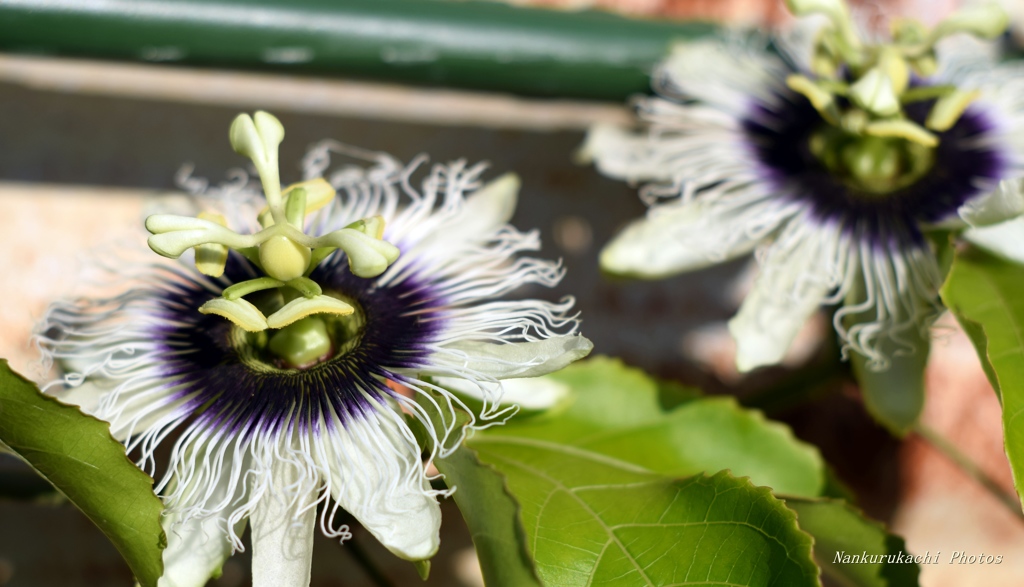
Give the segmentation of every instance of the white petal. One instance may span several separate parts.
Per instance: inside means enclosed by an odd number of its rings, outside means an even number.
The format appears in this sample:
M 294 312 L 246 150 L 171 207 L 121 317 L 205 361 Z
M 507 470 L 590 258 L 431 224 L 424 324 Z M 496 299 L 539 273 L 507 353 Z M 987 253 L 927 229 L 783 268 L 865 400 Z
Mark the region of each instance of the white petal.
M 989 194 L 972 199 L 959 208 L 958 212 L 961 218 L 972 226 L 979 227 L 1001 223 L 1024 214 L 1024 180 L 1015 179 L 1001 182 L 997 188 Z
M 79 385 L 51 392 L 54 397 L 63 403 L 74 405 L 80 408 L 84 413 L 92 415 L 96 413 L 100 400 L 116 386 L 116 382 L 104 381 L 105 385 L 91 380 L 87 380 Z
M 407 427 L 395 416 L 380 414 L 349 418 L 344 425 L 336 423 L 337 428 L 325 434 L 328 440 L 330 483 L 331 496 L 395 555 L 408 560 L 424 560 L 434 556 L 439 546 L 440 510 L 423 470 L 419 448 Z
M 568 385 L 549 377 L 540 377 L 505 379 L 499 382 L 480 382 L 476 384 L 466 379 L 450 377 L 435 377 L 435 382 L 441 386 L 481 401 L 496 401 L 500 404 L 515 404 L 526 410 L 546 410 L 561 402 L 572 393 Z
M 456 246 L 477 245 L 481 240 L 490 238 L 503 226 L 509 222 L 516 208 L 521 181 L 515 173 L 507 173 L 481 187 L 466 197 L 452 213 L 431 229 L 430 233 L 415 244 L 418 249 L 424 249 L 434 246 L 442 246 L 449 249 Z
M 962 234 L 965 239 L 998 255 L 1014 262 L 1024 264 L 1024 218 L 1019 217 L 1002 223 L 968 229 Z
M 769 102 L 775 100 L 788 71 L 779 59 L 772 57 L 761 47 L 747 47 L 737 43 L 728 43 L 720 41 L 699 41 L 690 43 L 680 43 L 674 46 L 672 52 L 659 70 L 658 75 L 667 76 L 668 87 L 664 90 L 694 98 L 738 116 L 746 114 L 753 99 Z
M 182 524 L 177 524 L 181 515 L 168 515 L 163 518 L 162 525 L 167 537 L 167 546 L 163 553 L 164 573 L 158 582 L 158 587 L 203 587 L 208 581 L 222 566 L 224 562 L 232 553 L 232 545 L 225 532 L 227 521 L 224 517 L 216 516 L 199 520 L 194 518 Z M 237 530 L 238 535 L 244 531 L 244 520 Z
M 802 326 L 836 284 L 834 276 L 830 274 L 828 248 L 815 234 L 798 234 L 799 230 L 791 230 L 780 241 L 772 245 L 762 265 L 762 271 L 736 316 L 729 321 L 729 329 L 737 343 L 737 368 L 742 372 L 780 362 Z M 806 230 L 824 232 L 827 228 Z
M 672 167 L 664 164 L 654 152 L 656 146 L 646 133 L 634 134 L 620 127 L 606 124 L 599 124 L 589 130 L 584 143 L 580 148 L 576 155 L 580 163 L 594 163 L 600 172 L 606 175 L 628 181 L 669 180 L 674 176 Z
M 665 205 L 652 208 L 647 217 L 632 222 L 605 247 L 599 256 L 602 269 L 618 274 L 654 279 L 704 267 L 749 253 L 789 215 L 788 207 L 768 203 L 757 203 L 737 208 L 714 207 L 699 200 L 685 204 Z
M 478 342 L 462 341 L 449 344 L 444 347 L 446 351 L 455 351 L 438 356 L 440 362 L 451 364 L 457 362 L 457 367 L 496 379 L 534 377 L 547 374 L 561 369 L 571 363 L 588 355 L 593 347 L 592 342 L 580 335 L 561 335 L 538 341 L 501 344 Z
M 313 496 L 294 495 L 294 486 L 305 487 L 301 470 L 292 463 L 282 459 L 275 459 L 271 468 L 271 488 L 258 501 L 251 516 L 253 556 L 252 566 L 253 576 L 253 587 L 309 587 L 314 533 L 316 522 L 316 507 L 311 507 L 308 498 Z
M 197 504 L 193 500 L 174 511 L 169 509 L 161 521 L 167 540 L 167 545 L 163 552 L 164 572 L 158 583 L 158 587 L 201 587 L 220 570 L 224 562 L 233 552 L 232 539 L 228 532 L 230 509 L 224 509 L 204 518 L 191 517 L 186 520 L 181 512 L 183 508 L 195 512 L 196 505 L 200 510 L 206 504 L 224 502 L 229 492 L 233 491 L 228 475 L 222 474 L 216 477 L 216 482 L 202 493 L 208 493 L 205 504 Z M 233 528 L 235 537 L 242 536 L 247 519 L 241 518 Z M 176 476 L 171 483 L 174 489 L 168 493 L 176 493 L 177 481 L 181 476 Z M 212 455 L 206 454 L 200 461 L 213 459 Z M 204 482 L 193 479 L 193 487 Z M 189 491 L 184 492 L 194 498 L 198 495 Z
M 490 235 L 510 221 L 517 205 L 518 193 L 521 183 L 519 177 L 513 173 L 507 173 L 491 181 L 467 197 L 459 214 L 453 222 L 463 235 Z
M 100 378 L 95 380 L 87 380 L 76 386 L 71 386 L 48 392 L 61 402 L 79 407 L 83 413 L 110 422 L 110 434 L 116 440 L 124 442 L 130 435 L 145 432 L 174 413 L 181 401 L 170 401 L 171 392 L 157 391 L 141 391 L 135 394 L 122 394 L 113 412 L 108 408 L 101 408 L 100 402 L 122 382 Z

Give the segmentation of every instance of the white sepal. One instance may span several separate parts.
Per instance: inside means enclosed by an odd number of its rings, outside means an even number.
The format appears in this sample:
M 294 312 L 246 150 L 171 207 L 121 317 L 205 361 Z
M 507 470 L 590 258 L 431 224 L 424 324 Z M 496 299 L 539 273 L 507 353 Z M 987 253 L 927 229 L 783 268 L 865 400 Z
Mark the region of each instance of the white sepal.
M 217 515 L 202 519 L 194 518 L 179 524 L 180 515 L 166 515 L 161 522 L 167 538 L 167 547 L 163 550 L 164 572 L 158 582 L 158 587 L 203 587 L 222 566 L 224 562 L 232 553 L 232 545 L 225 532 L 227 520 Z M 244 519 L 235 530 L 240 534 L 244 531 Z
M 996 189 L 986 195 L 974 198 L 960 207 L 958 211 L 959 216 L 971 226 L 980 227 L 1002 223 L 1015 218 L 1024 214 L 1024 180 L 1016 179 L 1001 181 Z
M 803 219 L 792 224 L 785 234 L 770 248 L 752 290 L 743 302 L 737 315 L 729 321 L 728 327 L 737 344 L 737 367 L 740 373 L 780 362 L 799 331 L 812 313 L 816 311 L 830 290 L 837 285 L 835 277 L 828 270 L 828 250 L 832 244 L 819 237 L 831 229 L 801 228 L 801 224 L 811 220 Z
M 525 410 L 532 411 L 547 410 L 566 400 L 572 393 L 569 386 L 551 377 L 539 377 L 505 379 L 499 382 L 482 381 L 477 384 L 462 378 L 448 377 L 436 377 L 434 382 L 443 387 L 480 401 L 494 401 L 502 406 L 514 404 Z
M 601 269 L 614 273 L 650 279 L 661 278 L 685 271 L 701 268 L 749 253 L 762 240 L 771 233 L 784 217 L 785 211 L 776 206 L 754 204 L 736 209 L 722 207 L 719 211 L 699 200 L 684 204 L 670 204 L 652 208 L 646 218 L 633 221 L 605 247 L 600 256 Z
M 653 153 L 654 146 L 647 134 L 634 134 L 621 127 L 608 124 L 599 124 L 592 127 L 588 132 L 584 143 L 577 152 L 576 157 L 580 163 L 593 163 L 601 173 L 628 181 L 662 180 L 666 181 L 671 179 L 672 170 L 659 164 Z
M 253 558 L 252 563 L 253 587 L 308 587 L 310 582 L 314 533 L 316 525 L 316 508 L 309 500 L 315 498 L 315 493 L 301 495 L 302 489 L 308 489 L 301 468 L 289 460 L 278 458 L 271 465 L 269 487 L 257 503 L 251 515 Z
M 990 251 L 1006 259 L 1017 263 L 1024 264 L 1024 217 L 1018 217 L 1008 221 L 996 224 L 967 229 L 963 234 L 963 238 L 974 244 Z
M 571 363 L 588 355 L 593 347 L 593 342 L 580 335 L 561 335 L 538 341 L 501 344 L 482 342 L 460 341 L 444 346 L 447 356 L 437 358 L 447 363 L 458 362 L 459 368 L 497 379 L 533 377 L 547 374 L 561 369 Z
M 380 412 L 351 417 L 343 424 L 337 423 L 333 430 L 325 433 L 328 455 L 334 466 L 329 467 L 331 495 L 339 505 L 356 517 L 367 530 L 395 555 L 407 560 L 425 560 L 433 556 L 439 547 L 440 509 L 423 471 L 419 448 L 410 432 L 396 415 L 381 408 Z

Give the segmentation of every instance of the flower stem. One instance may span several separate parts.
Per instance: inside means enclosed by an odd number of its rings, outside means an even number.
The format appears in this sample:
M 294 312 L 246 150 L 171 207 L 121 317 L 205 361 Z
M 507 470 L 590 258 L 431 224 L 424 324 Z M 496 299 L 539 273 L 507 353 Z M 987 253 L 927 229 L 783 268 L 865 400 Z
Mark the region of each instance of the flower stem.
M 914 428 L 914 432 L 930 445 L 949 459 L 971 478 L 979 484 L 1016 516 L 1024 521 L 1024 512 L 1017 496 L 1006 491 L 989 475 L 951 442 L 934 429 L 918 421 Z

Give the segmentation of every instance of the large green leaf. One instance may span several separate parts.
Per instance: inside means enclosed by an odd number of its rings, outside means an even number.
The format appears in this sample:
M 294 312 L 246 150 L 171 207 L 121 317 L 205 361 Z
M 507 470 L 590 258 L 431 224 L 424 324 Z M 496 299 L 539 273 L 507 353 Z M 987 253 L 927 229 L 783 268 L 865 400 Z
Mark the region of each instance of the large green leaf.
M 760 412 L 739 407 L 732 398 L 710 397 L 685 402 L 669 411 L 663 410 L 659 402 L 659 384 L 639 370 L 626 367 L 618 360 L 597 357 L 570 366 L 551 376 L 569 385 L 574 391 L 573 405 L 555 415 L 511 422 L 505 426 L 490 429 L 480 437 L 509 436 L 547 441 L 584 449 L 638 465 L 650 471 L 678 477 L 729 469 L 735 476 L 749 476 L 755 484 L 773 488 L 776 493 L 805 496 L 820 496 L 825 484 L 825 467 L 818 451 L 812 446 L 798 441 L 784 425 L 766 420 Z
M 797 527 L 794 514 L 768 490 L 721 472 L 711 477 L 700 475 L 679 481 L 591 451 L 549 441 L 509 436 L 487 435 L 472 442 L 483 461 L 492 463 L 507 477 L 509 488 L 521 505 L 524 524 L 539 575 L 547 587 L 603 585 L 628 586 L 678 585 L 783 586 L 796 587 L 820 585 L 811 553 L 811 538 Z
M 447 486 L 456 488 L 453 496 L 469 528 L 487 587 L 540 587 L 541 585 L 526 546 L 525 532 L 521 522 L 519 505 L 507 491 L 504 477 L 492 467 L 481 463 L 473 451 L 463 445 L 447 458 L 435 460 L 435 465 L 444 476 Z
M 786 498 L 786 505 L 797 513 L 800 528 L 815 537 L 814 554 L 824 574 L 843 586 L 852 587 L 917 587 L 920 568 L 913 556 L 907 554 L 903 540 L 886 532 L 882 524 L 865 518 L 863 514 L 841 500 L 828 499 L 812 500 L 797 498 Z M 917 560 L 924 562 L 928 554 L 919 556 Z
M 163 571 L 162 552 L 167 540 L 160 524 L 162 504 L 152 491 L 153 480 L 128 460 L 123 446 L 111 437 L 107 423 L 81 413 L 77 408 L 63 404 L 39 392 L 36 386 L 11 370 L 5 360 L 0 360 L 0 439 L 82 510 L 108 537 L 125 558 L 140 583 L 145 587 L 154 586 Z
M 1024 294 L 1024 267 L 1001 259 L 974 247 L 957 252 L 947 280 L 942 289 L 942 299 L 955 315 L 973 342 L 983 366 L 1002 402 L 1004 441 L 1018 496 L 1024 493 Z
M 478 432 L 467 443 L 483 463 L 490 464 L 506 478 L 508 490 L 521 507 L 522 521 L 539 576 L 548 587 L 575 585 L 667 585 L 681 583 L 700 585 L 818 585 L 817 572 L 810 555 L 811 538 L 797 527 L 794 514 L 766 488 L 723 472 L 710 477 L 698 473 L 725 469 L 754 477 L 754 483 L 779 487 L 788 492 L 812 496 L 823 491 L 825 468 L 816 450 L 796 440 L 784 426 L 766 421 L 759 412 L 743 409 L 727 398 L 702 398 L 675 390 L 672 410 L 663 409 L 665 386 L 614 359 L 596 358 L 570 366 L 552 377 L 572 388 L 571 404 L 557 411 Z M 476 514 L 496 525 L 507 525 L 504 514 L 493 516 L 486 510 Z

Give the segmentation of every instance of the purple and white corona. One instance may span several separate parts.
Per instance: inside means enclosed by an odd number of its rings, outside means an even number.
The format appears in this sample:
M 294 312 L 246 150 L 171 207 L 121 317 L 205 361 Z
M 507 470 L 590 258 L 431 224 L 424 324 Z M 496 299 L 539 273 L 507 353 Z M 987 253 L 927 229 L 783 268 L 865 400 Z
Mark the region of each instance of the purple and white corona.
M 626 180 L 649 182 L 641 192 L 651 205 L 648 216 L 627 226 L 602 252 L 602 267 L 613 272 L 655 279 L 757 251 L 761 274 L 728 327 L 737 343 L 737 366 L 742 372 L 779 362 L 806 319 L 823 304 L 841 305 L 833 319 L 845 351 L 859 354 L 873 371 L 886 370 L 894 353 L 915 353 L 941 309 L 938 293 L 943 274 L 926 234 L 932 230 L 967 229 L 966 236 L 993 248 L 1024 238 L 1024 227 L 1014 221 L 1024 210 L 1018 179 L 1024 162 L 1024 72 L 1019 65 L 998 65 L 976 38 L 996 38 L 1006 27 L 1006 16 L 995 6 L 976 7 L 952 15 L 930 30 L 912 20 L 895 20 L 887 42 L 864 41 L 842 0 L 791 0 L 788 4 L 797 16 L 814 15 L 822 20 L 812 34 L 802 27 L 777 40 L 778 53 L 739 40 L 712 40 L 678 45 L 655 75 L 656 97 L 638 99 L 637 109 L 646 131 L 636 134 L 614 127 L 593 128 L 582 151 L 605 174 Z
M 308 586 L 313 534 L 317 522 L 327 535 L 344 537 L 348 530 L 333 523 L 338 507 L 347 510 L 396 555 L 411 560 L 429 559 L 438 549 L 440 510 L 421 458 L 422 450 L 404 418 L 416 417 L 432 437 L 432 457 L 454 448 L 466 430 L 456 426 L 454 409 L 465 404 L 438 381 L 478 394 L 486 401 L 469 428 L 498 420 L 508 413 L 493 395 L 501 380 L 533 377 L 558 369 L 590 352 L 591 343 L 580 335 L 571 302 L 497 299 L 526 283 L 552 287 L 565 272 L 558 263 L 523 255 L 540 247 L 537 232 L 521 232 L 508 224 L 516 203 L 518 180 L 509 174 L 483 186 L 483 165 L 435 165 L 415 188 L 413 177 L 423 160 L 407 166 L 386 155 L 326 142 L 315 147 L 304 162 L 305 181 L 282 190 L 278 181 L 277 146 L 285 134 L 276 119 L 263 112 L 237 118 L 230 135 L 235 150 L 253 159 L 264 189 L 245 181 L 198 193 L 197 200 L 220 209 L 197 217 L 158 215 L 147 220 L 150 248 L 166 257 L 194 258 L 194 263 L 149 263 L 134 270 L 118 296 L 53 304 L 38 336 L 45 355 L 66 372 L 45 391 L 111 423 L 111 431 L 152 473 L 158 447 L 173 441 L 169 465 L 156 487 L 166 506 L 164 525 L 169 540 L 161 586 L 202 586 L 232 552 L 239 550 L 246 523 L 252 531 L 254 585 Z M 329 172 L 332 152 L 349 160 Z

